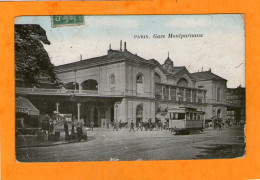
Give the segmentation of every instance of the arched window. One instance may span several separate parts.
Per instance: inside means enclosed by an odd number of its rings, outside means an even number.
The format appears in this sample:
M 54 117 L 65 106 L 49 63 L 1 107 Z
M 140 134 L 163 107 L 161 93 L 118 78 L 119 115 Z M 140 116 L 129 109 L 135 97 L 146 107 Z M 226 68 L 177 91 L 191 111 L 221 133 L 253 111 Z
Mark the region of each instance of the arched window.
M 96 90 L 97 92 L 98 88 L 98 82 L 96 80 L 90 79 L 88 80 L 87 80 L 83 82 L 82 81 L 81 87 L 82 85 L 82 90 Z
M 178 86 L 184 87 L 188 87 L 188 81 L 184 78 L 180 78 L 177 83 Z
M 140 74 L 138 76 L 137 74 L 136 81 L 136 89 L 137 95 L 141 95 L 144 94 L 144 89 L 143 80 L 143 76 L 144 75 Z
M 217 102 L 220 102 L 221 98 L 221 89 L 219 87 L 217 90 Z
M 115 75 L 113 74 L 111 74 L 109 78 L 110 80 L 110 84 L 115 84 Z
M 140 73 L 137 77 L 137 83 L 141 83 L 142 85 L 143 81 L 143 77 Z
M 75 90 L 79 90 L 79 84 L 74 82 L 70 82 L 66 84 L 65 83 L 65 87 L 66 89 Z

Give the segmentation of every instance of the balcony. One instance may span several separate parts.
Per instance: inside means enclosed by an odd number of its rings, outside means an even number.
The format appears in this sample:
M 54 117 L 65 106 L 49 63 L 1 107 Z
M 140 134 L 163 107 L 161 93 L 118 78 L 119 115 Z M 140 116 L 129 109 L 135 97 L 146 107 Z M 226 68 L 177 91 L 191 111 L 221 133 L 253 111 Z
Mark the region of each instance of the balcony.
M 26 94 L 45 95 L 69 95 L 73 94 L 81 96 L 106 96 L 115 97 L 124 96 L 124 92 L 122 91 L 115 91 L 113 92 L 109 91 L 105 91 L 87 90 L 78 90 L 60 89 L 53 89 L 35 88 L 24 88 L 16 87 L 15 89 L 15 93 L 18 94 Z
M 155 97 L 157 100 L 161 100 L 165 101 L 181 103 L 193 103 L 202 104 L 206 103 L 205 97 L 206 91 L 207 90 L 202 89 L 186 87 L 165 84 L 157 83 L 155 87 Z

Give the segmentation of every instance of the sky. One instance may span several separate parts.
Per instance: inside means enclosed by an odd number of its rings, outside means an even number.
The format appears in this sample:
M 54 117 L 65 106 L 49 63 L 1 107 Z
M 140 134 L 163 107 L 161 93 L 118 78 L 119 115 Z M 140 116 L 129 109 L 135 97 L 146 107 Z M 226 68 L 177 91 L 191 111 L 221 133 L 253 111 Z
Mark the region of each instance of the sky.
M 201 71 L 207 71 L 210 67 L 212 72 L 228 80 L 227 85 L 230 88 L 234 88 L 240 85 L 245 87 L 245 44 L 244 17 L 240 14 L 216 14 L 214 15 L 147 15 L 85 16 L 85 24 L 78 26 L 51 27 L 51 16 L 23 16 L 15 18 L 15 24 L 39 24 L 44 29 L 51 44 L 44 46 L 50 57 L 51 61 L 54 65 L 60 65 L 80 60 L 80 55 L 85 59 L 99 56 L 106 55 L 109 48 L 109 43 L 113 49 L 120 49 L 120 40 L 127 43 L 127 50 L 146 59 L 155 59 L 163 64 L 169 54 L 175 66 L 186 66 L 190 73 Z M 169 34 L 179 35 L 180 34 L 203 34 L 203 37 L 189 38 L 168 38 Z M 152 38 L 156 35 L 165 35 L 165 38 Z M 139 38 L 142 34 L 150 37 L 147 39 Z

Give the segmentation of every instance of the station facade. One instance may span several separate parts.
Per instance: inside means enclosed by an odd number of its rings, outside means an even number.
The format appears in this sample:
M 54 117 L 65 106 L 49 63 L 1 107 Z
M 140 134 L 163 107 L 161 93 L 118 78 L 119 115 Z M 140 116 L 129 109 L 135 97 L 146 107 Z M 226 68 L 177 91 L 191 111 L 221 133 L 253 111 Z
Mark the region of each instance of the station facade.
M 106 55 L 62 65 L 55 67 L 56 74 L 63 84 L 60 91 L 65 90 L 70 91 L 73 96 L 74 102 L 64 101 L 64 98 L 56 98 L 56 109 L 62 113 L 68 113 L 68 104 L 74 104 L 77 118 L 83 119 L 87 125 L 93 120 L 96 126 L 104 126 L 108 122 L 120 121 L 128 123 L 133 120 L 135 124 L 140 121 L 146 122 L 150 119 L 154 121 L 158 120 L 169 109 L 179 107 L 189 107 L 204 111 L 207 119 L 217 116 L 225 119 L 227 108 L 226 103 L 227 81 L 211 72 L 211 70 L 197 73 L 191 73 L 183 66 L 174 66 L 174 62 L 170 59 L 169 54 L 162 66 L 156 59 L 145 59 L 128 51 L 125 42 L 123 49 L 121 41 L 119 50 L 112 50 L 110 46 Z

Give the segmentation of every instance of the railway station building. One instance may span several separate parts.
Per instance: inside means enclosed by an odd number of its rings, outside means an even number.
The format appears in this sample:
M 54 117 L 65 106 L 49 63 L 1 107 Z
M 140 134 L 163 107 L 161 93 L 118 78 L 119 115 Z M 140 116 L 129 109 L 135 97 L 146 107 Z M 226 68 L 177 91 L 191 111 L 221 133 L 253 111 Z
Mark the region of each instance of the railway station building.
M 89 124 L 92 120 L 96 127 L 105 127 L 107 122 L 121 121 L 130 123 L 133 120 L 135 124 L 139 121 L 147 122 L 150 118 L 153 121 L 160 119 L 167 110 L 172 108 L 185 107 L 195 108 L 205 112 L 206 120 L 216 116 L 226 119 L 227 109 L 226 95 L 227 91 L 226 80 L 209 71 L 190 73 L 185 66 L 175 66 L 173 60 L 168 56 L 163 64 L 154 59 L 145 59 L 128 51 L 125 41 L 124 48 L 121 40 L 120 45 L 120 49 L 114 50 L 109 47 L 107 54 L 97 57 L 77 61 L 55 67 L 56 73 L 63 85 L 59 87 L 42 86 L 37 88 L 27 87 L 23 87 L 22 83 L 16 82 L 16 94 L 26 94 L 27 98 L 39 109 L 41 113 L 49 113 L 54 111 L 62 113 L 72 113 L 75 118 L 84 120 L 85 124 Z

